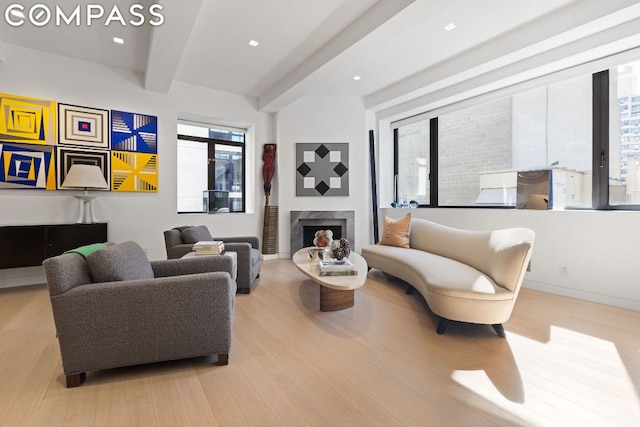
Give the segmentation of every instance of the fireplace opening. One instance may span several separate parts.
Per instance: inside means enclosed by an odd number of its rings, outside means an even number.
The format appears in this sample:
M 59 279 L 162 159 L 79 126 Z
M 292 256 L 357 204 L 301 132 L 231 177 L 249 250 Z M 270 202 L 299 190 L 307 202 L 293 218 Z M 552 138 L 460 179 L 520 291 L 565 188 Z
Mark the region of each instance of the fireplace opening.
M 305 247 L 313 246 L 313 241 L 316 230 L 325 230 L 330 229 L 333 233 L 333 239 L 346 238 L 350 243 L 352 249 L 356 248 L 354 237 L 355 223 L 355 211 L 290 211 L 290 254 L 292 255 L 297 251 Z M 309 227 L 307 231 L 304 230 Z
M 339 240 L 342 236 L 342 226 L 338 225 L 334 226 L 329 225 L 313 226 L 306 226 L 306 225 L 302 227 L 303 235 L 303 247 L 315 246 L 313 242 L 315 237 L 315 233 L 319 230 L 331 230 L 333 234 L 333 240 Z

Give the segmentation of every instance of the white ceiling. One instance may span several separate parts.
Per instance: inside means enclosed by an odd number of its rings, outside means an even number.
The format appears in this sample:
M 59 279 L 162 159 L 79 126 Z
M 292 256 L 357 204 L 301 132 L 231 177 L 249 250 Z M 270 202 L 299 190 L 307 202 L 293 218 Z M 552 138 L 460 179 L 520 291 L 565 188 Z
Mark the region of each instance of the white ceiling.
M 378 110 L 409 102 L 452 85 L 509 67 L 527 68 L 527 64 L 566 60 L 568 45 L 572 54 L 608 46 L 611 53 L 640 45 L 636 39 L 640 20 L 640 2 L 625 0 L 318 0 L 140 0 L 134 1 L 113 0 L 101 3 L 108 11 L 116 4 L 127 21 L 132 18 L 128 13 L 130 4 L 139 3 L 147 8 L 154 3 L 162 4 L 165 21 L 160 27 L 123 25 L 114 22 L 105 27 L 103 17 L 87 27 L 84 12 L 82 26 L 9 26 L 4 19 L 0 22 L 0 61 L 12 61 L 3 44 L 40 50 L 142 73 L 145 89 L 167 93 L 175 80 L 252 97 L 262 111 L 276 111 L 303 95 L 353 95 L 362 97 L 367 108 Z M 75 0 L 59 0 L 54 3 L 67 13 L 83 2 Z M 3 16 L 8 5 L 15 1 L 0 0 Z M 20 2 L 27 10 L 39 0 Z M 124 38 L 124 46 L 113 43 L 113 36 Z M 455 30 L 447 31 L 443 27 L 452 22 L 456 24 Z M 251 38 L 260 42 L 256 48 L 248 45 Z M 356 75 L 363 77 L 358 82 L 351 78 Z

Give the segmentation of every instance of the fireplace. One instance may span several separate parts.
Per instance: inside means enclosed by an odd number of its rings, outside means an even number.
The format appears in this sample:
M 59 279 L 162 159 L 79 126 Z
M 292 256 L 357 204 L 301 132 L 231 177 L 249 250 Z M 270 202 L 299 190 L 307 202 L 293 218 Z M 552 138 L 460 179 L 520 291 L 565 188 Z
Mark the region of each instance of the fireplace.
M 330 229 L 334 233 L 333 238 L 338 239 L 342 237 L 346 238 L 350 243 L 352 249 L 355 248 L 354 241 L 355 216 L 354 211 L 291 211 L 290 216 L 290 251 L 291 257 L 297 251 L 304 247 L 313 245 L 313 236 L 317 230 L 324 229 Z

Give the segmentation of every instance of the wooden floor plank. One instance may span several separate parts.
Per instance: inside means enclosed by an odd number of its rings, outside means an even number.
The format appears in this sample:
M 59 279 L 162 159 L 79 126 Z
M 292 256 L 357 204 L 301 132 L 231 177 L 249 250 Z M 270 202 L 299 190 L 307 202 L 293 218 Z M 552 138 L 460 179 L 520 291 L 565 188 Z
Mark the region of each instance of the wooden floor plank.
M 602 425 L 635 426 L 640 418 L 640 336 L 634 326 L 640 324 L 640 313 L 525 289 L 521 292 L 511 319 L 505 323 L 506 339 L 498 338 L 490 326 L 452 323 L 443 336 L 435 333 L 437 320 L 419 294 L 405 295 L 405 286 L 372 269 L 365 286 L 355 291 L 355 307 L 333 312 L 320 312 L 318 285 L 307 279 L 289 260 L 264 261 L 258 287 L 248 295 L 237 294 L 232 347 L 228 366 L 215 366 L 215 356 L 143 365 L 88 373 L 86 382 L 78 388 L 66 389 L 47 289 L 44 285 L 0 290 L 0 426 L 337 426 L 511 426 Z

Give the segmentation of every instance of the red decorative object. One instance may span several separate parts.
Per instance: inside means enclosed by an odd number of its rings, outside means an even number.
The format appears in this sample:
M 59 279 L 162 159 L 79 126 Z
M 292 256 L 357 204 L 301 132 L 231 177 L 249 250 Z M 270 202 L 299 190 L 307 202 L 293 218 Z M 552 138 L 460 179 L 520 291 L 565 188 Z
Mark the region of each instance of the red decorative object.
M 264 144 L 263 149 L 263 154 L 262 158 L 264 163 L 263 166 L 263 178 L 264 188 L 266 199 L 265 206 L 268 206 L 269 202 L 269 198 L 271 190 L 271 182 L 273 177 L 274 171 L 274 163 L 276 152 L 276 144 Z

